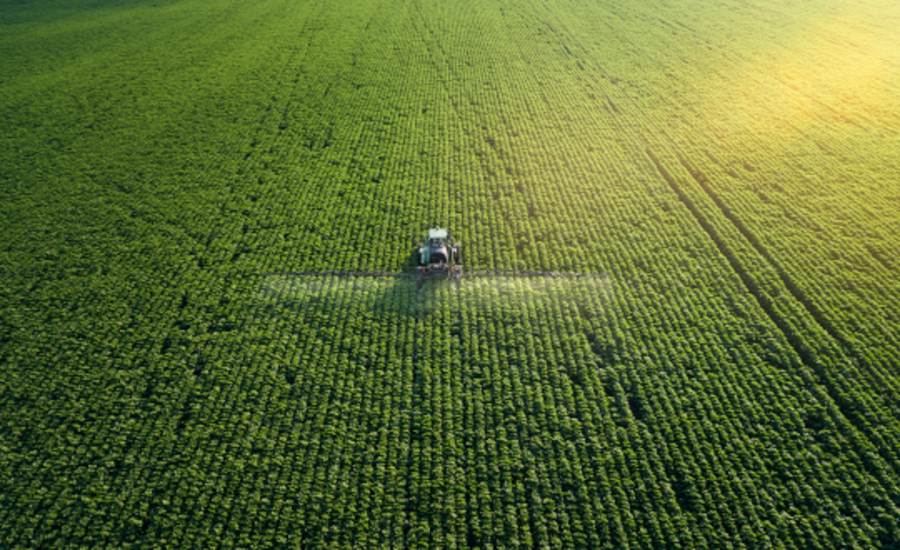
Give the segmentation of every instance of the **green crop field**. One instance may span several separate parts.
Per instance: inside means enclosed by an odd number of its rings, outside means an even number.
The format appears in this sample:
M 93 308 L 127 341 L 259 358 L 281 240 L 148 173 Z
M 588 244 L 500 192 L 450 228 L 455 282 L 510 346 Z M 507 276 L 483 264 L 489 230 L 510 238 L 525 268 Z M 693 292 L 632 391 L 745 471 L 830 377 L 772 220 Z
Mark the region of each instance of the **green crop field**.
M 500 548 L 900 548 L 900 123 L 900 2 L 886 0 L 0 0 L 0 548 L 365 548 L 369 547 Z M 418 293 L 413 280 L 286 276 L 292 270 L 402 270 L 429 225 L 449 227 L 461 243 L 466 267 L 607 274 L 594 279 L 510 278 L 429 281 Z

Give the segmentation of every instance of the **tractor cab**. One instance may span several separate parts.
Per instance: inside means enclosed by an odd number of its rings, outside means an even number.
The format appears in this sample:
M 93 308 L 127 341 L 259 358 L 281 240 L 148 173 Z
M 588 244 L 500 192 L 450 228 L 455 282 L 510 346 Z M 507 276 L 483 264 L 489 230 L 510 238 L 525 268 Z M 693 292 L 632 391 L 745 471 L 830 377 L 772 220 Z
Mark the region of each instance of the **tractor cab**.
M 446 246 L 442 243 L 438 241 L 433 241 L 430 246 L 430 263 L 448 263 L 447 252 Z
M 428 230 L 426 242 L 419 245 L 419 265 L 423 266 L 437 264 L 452 264 L 458 257 L 458 246 L 453 246 L 450 242 L 451 238 L 447 229 L 435 228 Z

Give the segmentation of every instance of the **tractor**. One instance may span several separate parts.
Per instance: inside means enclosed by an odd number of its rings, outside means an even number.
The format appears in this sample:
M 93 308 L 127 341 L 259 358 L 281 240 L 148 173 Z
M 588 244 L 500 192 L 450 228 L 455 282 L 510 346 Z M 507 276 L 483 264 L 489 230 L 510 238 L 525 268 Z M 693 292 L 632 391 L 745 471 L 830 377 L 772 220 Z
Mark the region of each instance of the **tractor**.
M 415 276 L 418 291 L 422 289 L 425 279 L 452 279 L 459 288 L 463 273 L 460 261 L 460 243 L 454 242 L 449 230 L 440 228 L 430 228 L 427 233 L 425 243 L 418 243 L 417 262 Z

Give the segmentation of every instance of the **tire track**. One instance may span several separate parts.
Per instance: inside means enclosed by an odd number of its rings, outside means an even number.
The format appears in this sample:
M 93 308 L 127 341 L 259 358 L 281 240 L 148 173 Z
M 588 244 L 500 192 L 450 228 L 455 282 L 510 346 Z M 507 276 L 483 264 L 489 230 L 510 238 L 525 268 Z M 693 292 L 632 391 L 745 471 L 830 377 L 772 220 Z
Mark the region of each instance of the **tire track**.
M 814 381 L 823 388 L 840 413 L 869 444 L 864 452 L 866 469 L 887 487 L 894 485 L 889 479 L 898 465 L 893 442 L 884 440 L 884 432 L 876 427 L 883 425 L 884 412 L 879 405 L 858 390 L 859 383 L 852 377 L 847 377 L 838 364 L 845 362 L 853 366 L 863 360 L 848 340 L 844 338 L 816 305 L 809 299 L 765 249 L 756 237 L 723 203 L 676 149 L 675 154 L 684 168 L 698 184 L 702 193 L 711 202 L 709 211 L 701 207 L 653 151 L 653 145 L 642 133 L 649 129 L 664 139 L 668 138 L 667 131 L 653 127 L 652 119 L 620 85 L 618 81 L 591 57 L 588 50 L 567 27 L 560 17 L 546 10 L 547 17 L 553 19 L 553 31 L 566 51 L 576 51 L 583 57 L 582 61 L 601 77 L 593 81 L 608 103 L 618 107 L 612 120 L 620 132 L 628 137 L 649 159 L 648 168 L 656 171 L 728 262 L 730 268 L 808 370 L 815 377 Z M 764 265 L 778 275 L 778 281 L 790 298 L 800 306 L 792 311 L 776 302 L 761 286 L 762 282 L 742 257 L 741 247 L 756 252 Z M 740 242 L 731 244 L 716 226 L 716 218 L 735 230 Z M 826 342 L 811 342 L 808 334 L 803 334 L 810 328 L 826 337 Z M 879 376 L 878 381 L 884 388 L 885 380 Z
M 774 259 L 767 249 L 742 221 L 716 194 L 710 187 L 708 180 L 702 172 L 691 165 L 681 153 L 676 151 L 679 161 L 706 195 L 710 198 L 724 218 L 728 220 L 761 257 L 771 266 L 788 292 L 798 303 L 802 305 L 809 315 L 828 336 L 838 344 L 842 352 L 860 363 L 868 365 L 868 361 L 852 342 L 845 337 L 841 333 L 822 311 L 806 294 L 790 276 L 778 261 Z M 877 383 L 883 387 L 893 387 L 891 381 L 883 377 L 876 371 L 867 369 L 875 378 Z
M 815 382 L 823 388 L 840 413 L 869 444 L 870 449 L 863 449 L 865 469 L 887 487 L 891 486 L 889 479 L 895 470 L 896 458 L 891 450 L 895 443 L 883 440 L 882 433 L 872 426 L 879 426 L 879 407 L 868 399 L 863 399 L 854 380 L 847 377 L 829 361 L 825 361 L 801 331 L 802 321 L 785 314 L 761 287 L 756 278 L 738 256 L 734 249 L 720 233 L 653 152 L 648 148 L 646 153 L 660 174 L 728 262 L 731 268 L 738 276 L 746 289 L 754 298 L 766 315 L 779 330 L 805 367 L 815 375 Z M 824 335 L 829 333 L 805 307 L 804 310 Z M 777 268 L 761 253 L 767 265 L 777 272 Z M 788 292 L 800 305 L 804 305 L 788 287 Z M 724 218 L 729 219 L 723 212 L 718 211 Z

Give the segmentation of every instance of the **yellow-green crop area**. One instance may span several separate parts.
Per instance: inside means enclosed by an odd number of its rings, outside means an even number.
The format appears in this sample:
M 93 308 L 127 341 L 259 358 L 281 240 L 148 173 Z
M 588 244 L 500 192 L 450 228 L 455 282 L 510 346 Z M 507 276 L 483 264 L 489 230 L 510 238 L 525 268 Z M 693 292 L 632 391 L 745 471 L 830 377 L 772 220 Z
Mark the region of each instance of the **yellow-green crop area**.
M 617 548 L 895 548 L 900 546 L 900 37 L 900 2 L 881 0 L 0 0 L 0 547 L 7 548 L 313 548 L 344 547 Z M 421 292 L 412 280 L 274 275 L 291 270 L 402 270 L 430 224 L 452 229 L 467 267 L 609 274 L 595 279 L 511 278 L 428 281 Z

